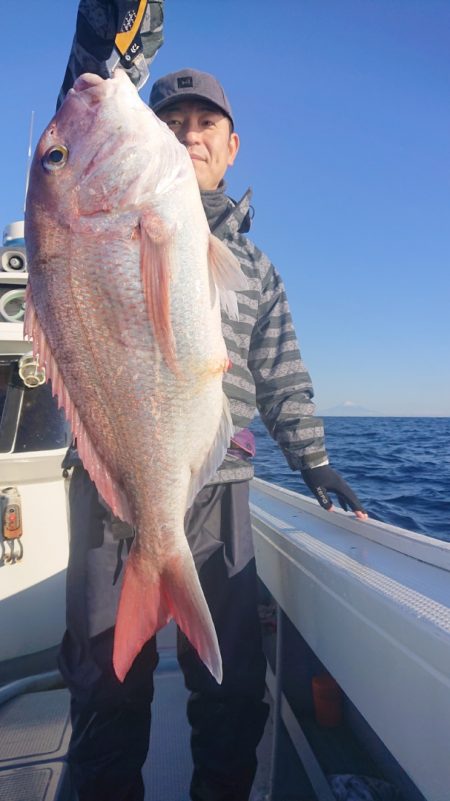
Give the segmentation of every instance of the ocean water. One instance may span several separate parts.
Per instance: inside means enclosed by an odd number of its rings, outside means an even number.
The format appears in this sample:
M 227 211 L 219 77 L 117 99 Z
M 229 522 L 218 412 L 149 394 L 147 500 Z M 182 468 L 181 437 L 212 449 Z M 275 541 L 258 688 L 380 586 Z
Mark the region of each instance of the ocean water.
M 450 542 L 450 418 L 343 417 L 324 417 L 326 444 L 331 464 L 347 481 L 359 497 L 370 517 Z M 260 419 L 256 418 L 251 426 L 256 438 L 255 475 L 266 480 L 306 495 L 312 495 L 298 473 L 291 471 L 280 449 L 270 437 Z

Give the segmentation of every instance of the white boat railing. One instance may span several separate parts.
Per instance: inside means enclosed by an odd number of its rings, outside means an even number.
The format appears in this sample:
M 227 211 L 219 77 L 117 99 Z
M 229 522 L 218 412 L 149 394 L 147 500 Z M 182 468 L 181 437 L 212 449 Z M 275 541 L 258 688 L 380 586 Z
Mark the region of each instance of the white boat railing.
M 429 801 L 443 801 L 448 795 L 450 784 L 450 764 L 447 756 L 450 733 L 450 544 L 374 521 L 363 522 L 340 511 L 326 512 L 313 500 L 255 478 L 251 493 L 252 522 L 258 573 L 277 603 L 425 798 Z M 281 699 L 281 714 L 287 703 L 276 683 L 272 692 Z M 290 718 L 288 709 L 283 716 L 284 723 Z

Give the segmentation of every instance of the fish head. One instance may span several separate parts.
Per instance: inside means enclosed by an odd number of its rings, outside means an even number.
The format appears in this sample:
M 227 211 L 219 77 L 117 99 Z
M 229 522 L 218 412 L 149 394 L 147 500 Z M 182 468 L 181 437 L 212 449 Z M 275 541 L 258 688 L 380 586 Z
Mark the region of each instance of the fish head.
M 31 169 L 26 214 L 26 233 L 34 230 L 39 220 L 41 229 L 43 219 L 54 226 L 69 228 L 73 231 L 103 233 L 123 227 L 133 229 L 143 209 L 160 202 L 161 196 L 181 182 L 195 178 L 189 155 L 173 134 L 142 100 L 133 84 L 122 70 L 117 70 L 112 79 L 104 79 L 92 74 L 84 74 L 78 78 L 58 111 L 42 135 L 36 149 Z

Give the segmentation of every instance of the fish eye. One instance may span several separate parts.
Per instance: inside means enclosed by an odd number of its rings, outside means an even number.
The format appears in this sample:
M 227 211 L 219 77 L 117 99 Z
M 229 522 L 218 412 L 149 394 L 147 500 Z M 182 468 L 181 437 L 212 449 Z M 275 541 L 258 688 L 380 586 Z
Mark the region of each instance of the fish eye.
M 68 159 L 69 151 L 64 145 L 57 145 L 48 149 L 42 158 L 42 166 L 48 171 L 54 171 L 64 167 Z

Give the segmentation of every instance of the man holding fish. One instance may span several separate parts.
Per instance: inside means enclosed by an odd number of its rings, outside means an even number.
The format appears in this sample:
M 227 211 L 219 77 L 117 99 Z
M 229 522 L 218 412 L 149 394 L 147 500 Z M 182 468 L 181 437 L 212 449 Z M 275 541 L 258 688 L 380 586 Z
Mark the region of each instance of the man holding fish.
M 225 195 L 224 175 L 238 154 L 239 144 L 230 103 L 216 77 L 187 67 L 155 82 L 147 109 L 128 78 L 139 85 L 148 61 L 161 43 L 162 3 L 101 3 L 85 0 L 80 5 L 76 39 L 60 100 L 67 96 L 39 143 L 32 170 L 27 208 L 27 245 L 31 264 L 26 327 L 77 439 L 64 464 L 74 468 L 70 485 L 71 545 L 67 584 L 67 627 L 59 664 L 71 693 L 73 732 L 68 756 L 80 801 L 143 801 L 141 770 L 148 748 L 154 670 L 158 662 L 154 633 L 173 617 L 179 626 L 178 656 L 190 694 L 188 705 L 194 771 L 190 791 L 192 801 L 247 801 L 256 770 L 256 748 L 266 724 L 265 667 L 257 608 L 257 580 L 252 546 L 248 496 L 255 442 L 248 428 L 257 408 L 267 428 L 323 507 L 331 510 L 330 491 L 360 518 L 367 517 L 353 491 L 328 464 L 321 421 L 313 416 L 312 385 L 299 352 L 282 280 L 268 258 L 248 239 L 250 192 L 237 203 Z M 109 59 L 93 58 L 106 30 L 112 45 Z M 111 24 L 125 14 L 119 32 L 129 37 L 111 39 Z M 100 25 L 97 5 L 110 13 L 109 25 Z

